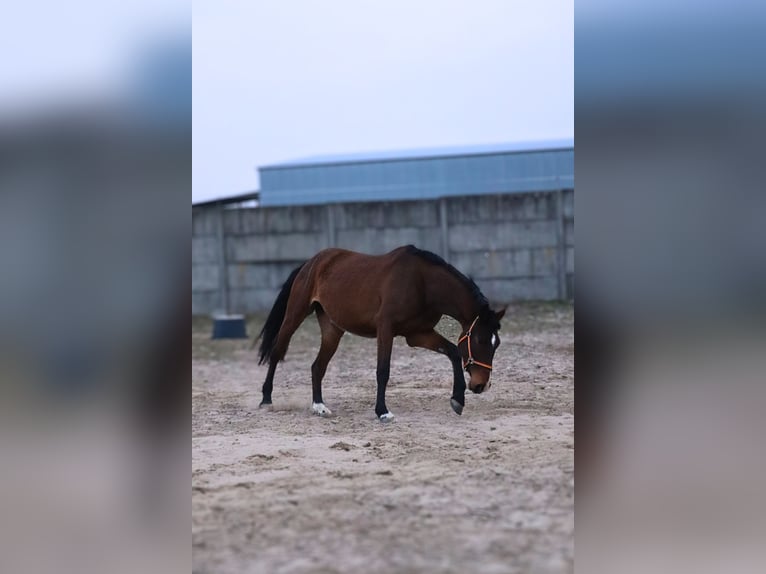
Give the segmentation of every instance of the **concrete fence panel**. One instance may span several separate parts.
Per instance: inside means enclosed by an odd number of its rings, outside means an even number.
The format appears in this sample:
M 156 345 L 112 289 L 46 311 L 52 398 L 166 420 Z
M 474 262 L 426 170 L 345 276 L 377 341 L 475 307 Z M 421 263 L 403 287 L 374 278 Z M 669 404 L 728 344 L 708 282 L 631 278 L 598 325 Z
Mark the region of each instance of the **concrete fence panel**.
M 499 303 L 528 299 L 550 300 L 573 297 L 574 271 L 574 190 L 557 192 L 516 193 L 413 201 L 396 201 L 258 208 L 194 207 L 192 219 L 192 313 L 237 312 L 262 312 L 270 308 L 279 289 L 293 268 L 324 248 L 334 246 L 380 255 L 404 244 L 413 244 L 442 256 L 464 273 L 473 277 L 491 301 Z

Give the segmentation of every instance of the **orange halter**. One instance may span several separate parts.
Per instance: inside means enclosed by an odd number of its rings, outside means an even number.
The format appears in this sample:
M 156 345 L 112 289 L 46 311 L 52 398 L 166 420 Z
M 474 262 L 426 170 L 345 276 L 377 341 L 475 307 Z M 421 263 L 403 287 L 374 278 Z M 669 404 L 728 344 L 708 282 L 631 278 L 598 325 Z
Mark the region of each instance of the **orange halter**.
M 457 345 L 459 346 L 462 341 L 467 339 L 468 355 L 468 359 L 463 362 L 463 368 L 467 371 L 470 366 L 474 364 L 491 371 L 493 366 L 474 360 L 471 348 L 471 338 L 472 330 L 479 317 L 477 315 L 464 335 L 458 339 Z

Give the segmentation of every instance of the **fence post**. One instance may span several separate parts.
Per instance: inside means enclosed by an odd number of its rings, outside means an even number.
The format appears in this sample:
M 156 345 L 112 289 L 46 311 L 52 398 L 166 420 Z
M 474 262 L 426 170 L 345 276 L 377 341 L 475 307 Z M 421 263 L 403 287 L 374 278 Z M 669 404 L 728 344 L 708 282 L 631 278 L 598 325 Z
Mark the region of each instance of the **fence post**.
M 336 234 L 335 211 L 335 204 L 327 204 L 326 207 L 327 214 L 328 236 L 328 247 L 335 247 L 337 241 Z
M 566 300 L 566 248 L 564 232 L 563 190 L 560 189 L 555 192 L 556 214 L 556 231 L 557 247 L 556 251 L 557 263 L 557 282 L 558 300 Z
M 219 281 L 219 288 L 221 295 L 221 304 L 223 308 L 223 312 L 227 315 L 229 314 L 229 303 L 228 282 L 224 222 L 224 202 L 219 202 L 217 208 L 218 221 L 217 224 L 217 237 L 219 246 L 218 253 Z
M 450 259 L 449 252 L 448 219 L 447 214 L 447 199 L 443 197 L 439 200 L 440 223 L 441 231 L 441 244 L 442 256 L 444 260 L 449 262 Z

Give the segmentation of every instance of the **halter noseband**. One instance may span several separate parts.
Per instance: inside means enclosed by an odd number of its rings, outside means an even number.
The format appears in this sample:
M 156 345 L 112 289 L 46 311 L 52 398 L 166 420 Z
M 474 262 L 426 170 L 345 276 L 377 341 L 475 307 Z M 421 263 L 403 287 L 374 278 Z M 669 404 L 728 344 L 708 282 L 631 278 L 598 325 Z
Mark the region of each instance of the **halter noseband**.
M 470 366 L 477 365 L 491 371 L 493 366 L 474 360 L 471 348 L 471 338 L 472 330 L 479 317 L 477 315 L 464 335 L 458 339 L 457 345 L 459 346 L 462 341 L 467 339 L 468 355 L 468 359 L 463 362 L 463 369 L 467 371 Z

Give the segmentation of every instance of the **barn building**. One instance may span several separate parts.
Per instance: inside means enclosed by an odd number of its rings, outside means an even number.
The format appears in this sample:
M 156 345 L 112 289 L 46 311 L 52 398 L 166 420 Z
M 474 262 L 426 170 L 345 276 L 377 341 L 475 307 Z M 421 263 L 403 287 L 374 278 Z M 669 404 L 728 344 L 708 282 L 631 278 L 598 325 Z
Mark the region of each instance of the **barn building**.
M 268 310 L 280 286 L 292 268 L 325 247 L 337 246 L 369 253 L 382 253 L 409 242 L 437 253 L 477 281 L 490 300 L 500 303 L 522 299 L 563 300 L 573 296 L 574 256 L 574 141 L 567 140 L 315 157 L 259 167 L 260 191 L 193 205 L 193 312 L 251 312 Z
M 573 139 L 540 142 L 426 149 L 362 154 L 323 156 L 265 166 L 259 169 L 261 188 L 261 205 L 268 206 L 426 199 L 457 196 L 548 191 L 574 188 L 574 150 Z

